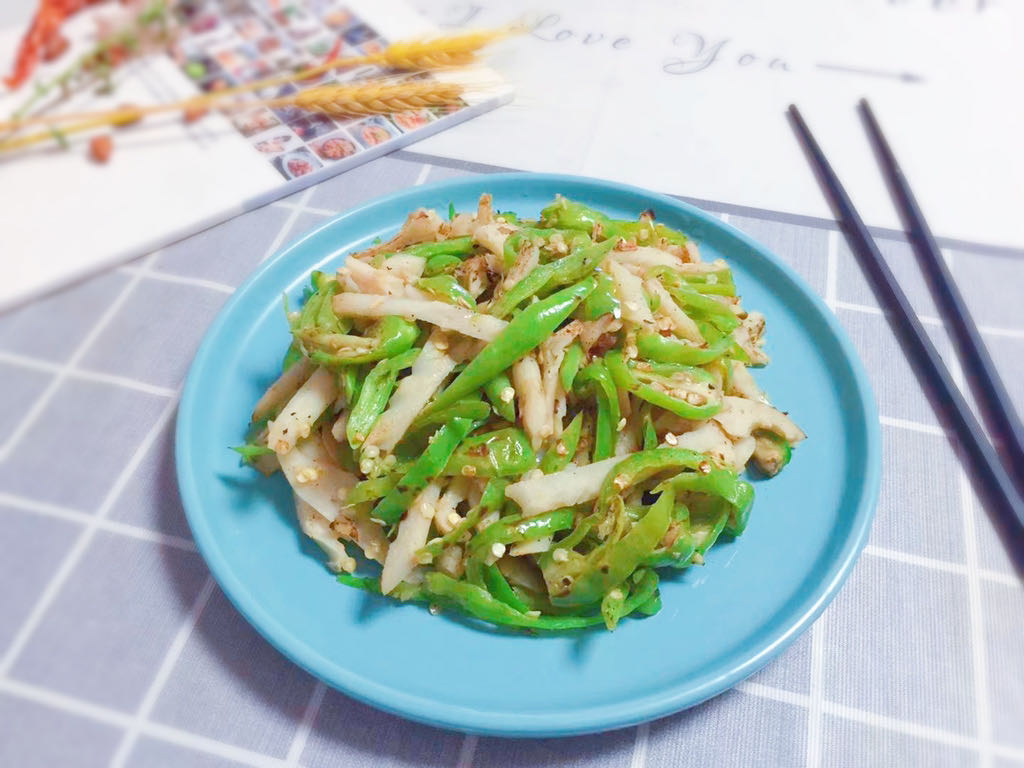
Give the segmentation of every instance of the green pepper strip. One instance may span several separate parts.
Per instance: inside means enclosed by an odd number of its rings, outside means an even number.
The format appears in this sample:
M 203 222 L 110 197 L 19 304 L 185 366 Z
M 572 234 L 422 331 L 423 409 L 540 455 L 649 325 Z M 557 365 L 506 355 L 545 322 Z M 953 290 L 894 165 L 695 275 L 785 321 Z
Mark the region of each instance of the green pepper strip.
M 411 255 L 421 257 L 428 260 L 438 255 L 449 255 L 460 256 L 469 254 L 473 250 L 474 244 L 471 235 L 437 242 L 424 243 L 411 246 L 401 251 L 402 255 Z
M 710 272 L 687 274 L 682 274 L 685 281 L 701 293 L 718 295 L 735 296 L 736 292 L 731 271 L 727 267 L 720 270 Z
M 363 442 L 380 416 L 384 411 L 397 381 L 400 371 L 413 365 L 419 354 L 419 349 L 410 349 L 394 358 L 383 360 L 377 363 L 365 378 L 358 398 L 350 411 L 346 429 L 346 436 L 349 444 L 354 450 Z
M 620 238 L 631 239 L 640 244 L 648 243 L 653 244 L 657 238 L 662 238 L 671 244 L 684 245 L 688 238 L 681 232 L 647 220 L 633 221 L 612 219 L 600 212 L 580 203 L 562 198 L 541 211 L 541 224 L 580 230 L 594 234 L 595 228 L 608 238 Z
M 344 502 L 349 505 L 354 505 L 382 498 L 396 486 L 401 476 L 397 471 L 380 477 L 370 478 L 356 483 L 348 493 Z
M 466 419 L 457 418 L 439 428 L 424 451 L 392 490 L 376 504 L 371 514 L 372 518 L 381 520 L 388 524 L 395 524 L 411 505 L 416 495 L 434 478 L 441 474 L 451 457 L 459 445 L 476 426 L 476 422 Z
M 543 289 L 555 270 L 554 264 L 542 264 L 537 266 L 529 273 L 522 278 L 511 288 L 500 296 L 488 308 L 488 313 L 496 317 L 502 318 L 511 313 L 521 304 Z
M 617 438 L 617 428 L 620 417 L 619 403 L 616 384 L 609 370 L 599 358 L 580 370 L 575 379 L 575 388 L 578 393 L 593 392 L 597 402 L 597 412 L 593 458 L 594 462 L 608 458 L 614 455 Z
M 518 257 L 524 238 L 529 237 L 531 241 L 536 238 L 540 238 L 547 244 L 551 237 L 556 234 L 562 234 L 567 247 L 572 247 L 580 245 L 591 245 L 591 240 L 589 236 L 575 231 L 559 229 L 524 227 L 511 234 L 506 238 L 503 250 L 504 265 L 507 271 L 513 265 Z
M 517 596 L 500 570 L 494 564 L 483 567 L 483 583 L 487 590 L 499 601 L 519 611 L 524 613 L 531 608 Z
M 593 289 L 596 282 L 592 277 L 575 285 L 561 290 L 542 300 L 532 304 L 515 317 L 466 367 L 456 378 L 427 408 L 426 412 L 435 412 L 449 406 L 477 389 L 509 368 L 521 357 L 534 349 L 547 339 Z
M 458 581 L 437 571 L 429 573 L 426 579 L 426 590 L 432 597 L 454 606 L 472 617 L 498 625 L 513 626 L 541 631 L 562 631 L 584 628 L 604 623 L 603 616 L 529 616 L 494 598 L 486 589 L 467 582 Z M 656 595 L 658 587 L 658 577 L 652 570 L 646 569 L 623 607 L 624 614 L 631 614 L 650 601 Z
M 425 553 L 429 554 L 434 558 L 438 557 L 445 548 L 462 540 L 479 521 L 483 517 L 493 511 L 500 508 L 504 500 L 504 490 L 508 481 L 498 478 L 491 478 L 485 487 L 480 500 L 452 530 L 439 539 L 429 543 L 418 551 L 417 555 Z
M 737 347 L 731 336 L 724 336 L 711 344 L 701 347 L 673 338 L 663 336 L 653 331 L 643 330 L 637 333 L 637 347 L 640 357 L 651 361 L 694 366 L 705 365 L 733 351 Z
M 562 508 L 529 518 L 523 519 L 517 515 L 496 521 L 474 536 L 468 546 L 471 559 L 481 559 L 487 556 L 493 544 L 498 543 L 506 545 L 543 538 L 571 528 L 573 524 L 574 513 L 571 508 Z
M 473 296 L 452 275 L 439 275 L 432 277 L 421 278 L 417 281 L 416 287 L 435 298 L 444 302 L 475 310 L 476 302 Z
M 694 492 L 703 493 L 720 498 L 729 504 L 730 508 L 728 530 L 731 535 L 737 536 L 741 534 L 746 526 L 753 500 L 754 492 L 752 485 L 740 479 L 733 470 L 719 467 L 712 467 L 709 472 L 682 472 L 669 482 L 677 492 Z
M 582 345 L 577 341 L 571 344 L 566 350 L 561 364 L 559 370 L 559 378 L 564 392 L 568 393 L 573 390 L 573 382 L 580 368 L 584 355 Z
M 543 288 L 550 289 L 574 283 L 592 274 L 602 262 L 618 241 L 617 239 L 612 239 L 587 247 L 578 249 L 556 261 L 549 262 L 553 272 Z
M 462 264 L 462 260 L 458 257 L 446 254 L 442 254 L 428 259 L 424 269 L 423 276 L 428 278 L 439 275 L 453 272 L 456 268 Z
M 643 427 L 643 451 L 651 450 L 658 447 L 658 439 L 656 430 L 654 426 L 650 409 L 648 407 L 644 414 L 642 423 Z
M 310 355 L 310 359 L 318 364 L 333 368 L 360 364 L 394 357 L 410 349 L 419 337 L 420 331 L 416 323 L 407 321 L 399 316 L 388 316 L 375 323 L 370 335 L 376 338 L 377 345 L 369 351 L 350 355 L 333 354 L 317 350 Z
M 704 405 L 696 406 L 685 401 L 671 396 L 642 381 L 635 373 L 631 364 L 627 364 L 619 350 L 608 352 L 604 359 L 614 381 L 617 386 L 658 407 L 663 408 L 687 420 L 704 420 L 719 412 L 722 406 L 720 401 L 710 401 Z M 653 364 L 654 373 L 644 375 L 648 378 L 657 379 L 665 376 L 657 372 L 657 365 Z M 698 368 L 693 368 L 688 370 L 697 378 L 704 378 L 700 374 L 709 375 Z
M 555 447 L 548 450 L 540 463 L 540 467 L 544 474 L 552 474 L 565 468 L 575 457 L 582 431 L 583 413 L 579 412 L 563 432 Z M 557 449 L 559 445 L 564 446 L 565 453 L 560 455 Z
M 501 396 L 505 390 L 512 387 L 510 377 L 503 372 L 488 381 L 483 385 L 484 393 L 491 404 L 496 414 L 506 421 L 515 424 L 516 414 L 514 399 L 507 401 L 503 400 Z
M 606 314 L 610 314 L 616 318 L 621 317 L 621 303 L 616 294 L 614 281 L 609 274 L 599 272 L 597 288 L 589 295 L 583 304 L 582 308 L 583 320 L 592 321 Z
M 706 319 L 720 331 L 727 334 L 739 326 L 740 322 L 731 309 L 713 298 L 703 295 L 692 287 L 679 272 L 665 266 L 658 266 L 651 269 L 650 276 L 660 280 L 668 291 L 687 314 L 699 316 Z
M 561 564 L 549 556 L 541 559 L 541 567 L 553 604 L 582 606 L 598 602 L 612 589 L 624 582 L 642 563 L 658 545 L 668 529 L 674 502 L 674 489 L 665 486 L 657 500 L 639 520 L 619 539 L 610 539 L 587 555 L 568 550 L 569 559 Z M 645 462 L 631 462 L 628 457 L 610 473 L 605 485 L 615 493 L 611 480 L 621 474 L 642 476 L 649 466 L 669 460 L 665 458 L 655 459 L 648 455 Z M 656 453 L 651 451 L 632 456 Z
M 522 475 L 536 466 L 536 456 L 528 439 L 520 428 L 508 428 L 468 438 L 459 447 L 449 461 L 443 474 L 450 476 L 456 476 L 468 473 L 466 467 L 471 467 L 470 475 L 481 477 L 505 477 Z M 484 408 L 489 412 L 486 405 L 481 403 Z
M 448 408 L 425 417 L 417 417 L 408 429 L 407 434 L 411 435 L 417 432 L 446 423 L 453 418 L 465 418 L 477 421 L 485 421 L 490 414 L 491 408 L 474 396 L 459 401 Z

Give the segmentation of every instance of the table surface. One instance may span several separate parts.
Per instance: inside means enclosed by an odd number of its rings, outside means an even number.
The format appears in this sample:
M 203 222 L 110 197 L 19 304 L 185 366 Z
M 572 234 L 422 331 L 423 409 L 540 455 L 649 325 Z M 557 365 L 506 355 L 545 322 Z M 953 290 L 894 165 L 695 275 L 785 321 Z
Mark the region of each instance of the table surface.
M 404 151 L 386 157 L 0 317 L 0 539 L 3 543 L 0 600 L 0 765 L 21 766 L 418 766 L 668 766 L 700 761 L 714 766 L 1024 765 L 1024 591 L 876 301 L 833 223 L 707 203 L 700 204 L 762 242 L 798 271 L 835 311 L 867 365 L 882 413 L 885 467 L 880 503 L 869 543 L 848 583 L 822 617 L 776 661 L 726 694 L 686 712 L 650 724 L 600 735 L 556 740 L 502 740 L 442 732 L 374 711 L 324 686 L 279 655 L 244 622 L 215 585 L 191 540 L 173 478 L 173 422 L 181 386 L 197 344 L 224 301 L 260 262 L 329 216 L 382 194 L 438 179 L 497 170 Z M 980 248 L 946 252 L 1017 404 L 1024 408 L 1024 329 L 1017 304 L 1024 293 L 1024 254 Z M 880 245 L 946 360 L 955 365 L 948 338 L 906 243 L 887 235 Z

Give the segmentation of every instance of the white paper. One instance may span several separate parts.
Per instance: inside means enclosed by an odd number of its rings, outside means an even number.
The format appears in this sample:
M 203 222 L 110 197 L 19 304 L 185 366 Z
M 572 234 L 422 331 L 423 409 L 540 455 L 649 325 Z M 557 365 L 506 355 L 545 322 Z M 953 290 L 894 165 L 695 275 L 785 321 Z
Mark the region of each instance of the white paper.
M 821 217 L 832 216 L 784 114 L 791 101 L 797 103 L 869 224 L 896 228 L 899 223 L 854 107 L 859 98 L 868 96 L 937 235 L 1016 248 L 1024 245 L 1024 66 L 1024 4 L 1007 0 L 734 0 L 551 2 L 419 0 L 417 7 L 441 26 L 486 26 L 525 20 L 533 31 L 508 43 L 493 63 L 517 88 L 513 105 L 425 141 L 418 151 L 522 169 L 582 174 L 631 183 L 658 191 L 744 206 Z
M 321 162 L 284 123 L 247 139 L 225 116 L 214 113 L 189 126 L 177 115 L 149 119 L 129 130 L 113 131 L 114 150 L 108 165 L 90 162 L 86 149 L 87 135 L 72 139 L 70 152 L 52 143 L 19 153 L 0 154 L 0 231 L 4 254 L 0 261 L 0 310 L 84 275 L 150 251 L 250 209 L 485 111 L 508 99 L 510 94 L 492 71 L 480 68 L 451 75 L 463 81 L 485 80 L 489 88 L 464 95 L 467 107 L 405 134 L 388 122 L 393 138 L 378 146 L 367 146 L 350 157 L 334 161 L 322 160 L 323 168 L 287 181 L 271 161 L 285 165 L 291 154 L 262 154 L 253 146 L 257 140 L 289 136 L 285 149 L 296 149 L 315 164 Z M 107 109 L 124 104 L 143 105 L 193 96 L 197 88 L 171 59 L 159 54 L 125 65 L 112 96 L 83 95 L 62 105 L 62 111 Z M 390 41 L 437 34 L 437 28 L 400 0 L 337 0 Z M 90 38 L 96 22 L 88 12 L 72 19 L 66 28 L 73 41 Z M 6 116 L 25 100 L 31 84 L 0 96 L 0 115 Z M 21 26 L 0 30 L 0 51 L 15 51 L 23 30 Z M 40 80 L 68 66 L 71 54 L 37 73 Z M 354 129 L 343 125 L 322 136 L 343 135 L 359 146 Z

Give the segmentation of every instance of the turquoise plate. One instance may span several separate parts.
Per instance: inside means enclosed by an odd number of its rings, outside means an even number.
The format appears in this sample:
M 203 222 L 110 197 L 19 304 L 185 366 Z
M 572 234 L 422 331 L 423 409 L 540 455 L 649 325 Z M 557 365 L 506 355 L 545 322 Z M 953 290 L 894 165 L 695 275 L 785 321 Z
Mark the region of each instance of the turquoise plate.
M 880 485 L 880 427 L 868 380 L 849 340 L 825 305 L 791 269 L 742 233 L 690 205 L 632 187 L 576 177 L 541 174 L 501 174 L 464 178 L 398 192 L 347 212 L 306 235 L 262 266 L 230 299 L 205 337 L 188 376 L 177 422 L 176 462 L 181 496 L 197 545 L 222 589 L 251 624 L 290 659 L 331 686 L 380 709 L 442 728 L 507 736 L 555 736 L 599 731 L 635 724 L 687 708 L 728 689 L 775 657 L 812 623 L 838 591 L 867 538 Z M 484 190 L 493 194 L 496 208 L 533 216 L 558 193 L 627 219 L 653 207 L 659 221 L 691 234 L 707 260 L 723 256 L 731 265 L 746 307 L 766 314 L 770 365 L 755 376 L 777 406 L 789 412 L 810 436 L 779 477 L 756 485 L 756 501 L 745 535 L 714 547 L 704 565 L 664 579 L 662 611 L 652 618 L 624 621 L 614 633 L 601 630 L 562 636 L 531 636 L 493 631 L 413 605 L 401 605 L 339 585 L 325 567 L 319 551 L 298 534 L 289 487 L 279 475 L 267 480 L 242 467 L 229 447 L 241 441 L 252 405 L 277 373 L 289 337 L 281 306 L 282 292 L 296 302 L 313 268 L 336 269 L 348 254 L 394 233 L 409 212 L 419 207 L 473 209 Z

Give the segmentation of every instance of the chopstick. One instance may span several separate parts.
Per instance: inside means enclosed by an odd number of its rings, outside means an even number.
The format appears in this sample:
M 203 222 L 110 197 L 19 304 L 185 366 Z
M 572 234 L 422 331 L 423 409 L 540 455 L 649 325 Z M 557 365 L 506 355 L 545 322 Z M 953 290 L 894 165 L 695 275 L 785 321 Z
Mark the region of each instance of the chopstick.
M 1020 573 L 1024 576 L 1024 501 L 945 366 L 853 204 L 796 106 L 790 105 L 789 112 L 798 135 L 821 182 L 841 226 L 880 300 L 887 307 L 923 385 L 932 391 L 932 402 L 953 426 L 978 484 L 989 503 L 986 507 L 1012 561 Z
M 1010 473 L 1022 494 L 1024 483 L 1024 427 L 1006 390 L 969 311 L 958 289 L 905 176 L 866 99 L 861 99 L 859 107 L 904 221 L 907 232 L 932 287 L 933 293 L 945 319 L 950 323 L 959 353 L 964 363 L 964 373 L 989 424 L 994 440 L 1002 445 Z

